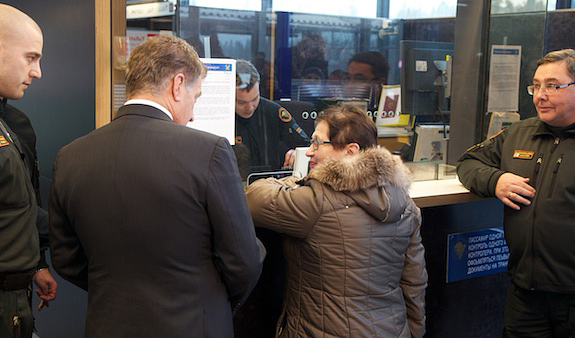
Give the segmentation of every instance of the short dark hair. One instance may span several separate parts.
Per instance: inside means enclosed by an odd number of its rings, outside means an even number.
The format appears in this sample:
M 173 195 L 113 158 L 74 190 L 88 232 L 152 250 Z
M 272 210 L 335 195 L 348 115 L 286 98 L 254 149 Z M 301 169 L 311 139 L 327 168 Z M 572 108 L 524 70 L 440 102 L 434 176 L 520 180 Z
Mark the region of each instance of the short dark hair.
M 389 72 L 389 65 L 387 60 L 381 53 L 374 51 L 368 51 L 356 54 L 349 60 L 348 65 L 352 62 L 362 63 L 370 65 L 372 68 L 372 72 L 376 79 L 387 79 Z
M 246 60 L 239 59 L 236 63 L 236 88 L 247 92 L 251 90 L 256 84 L 260 82 L 260 75 L 258 71 L 252 63 Z
M 189 82 L 188 87 L 197 80 L 205 77 L 207 71 L 193 47 L 184 40 L 171 35 L 163 34 L 148 39 L 138 46 L 133 50 L 128 61 L 126 76 L 126 94 L 127 98 L 131 98 L 136 94 L 147 92 L 157 94 L 161 93 L 165 88 L 166 82 L 171 80 L 172 77 L 179 73 L 183 73 Z
M 361 150 L 377 146 L 377 128 L 371 117 L 368 116 L 365 111 L 353 104 L 340 105 L 332 106 L 321 112 L 316 119 L 316 125 L 324 120 L 329 126 L 329 137 L 332 146 L 337 149 L 341 149 L 350 143 L 357 143 Z
M 565 62 L 570 75 L 572 79 L 575 79 L 575 50 L 571 49 L 565 49 L 561 50 L 550 52 L 543 57 L 538 60 L 537 66 L 544 64 L 558 62 Z

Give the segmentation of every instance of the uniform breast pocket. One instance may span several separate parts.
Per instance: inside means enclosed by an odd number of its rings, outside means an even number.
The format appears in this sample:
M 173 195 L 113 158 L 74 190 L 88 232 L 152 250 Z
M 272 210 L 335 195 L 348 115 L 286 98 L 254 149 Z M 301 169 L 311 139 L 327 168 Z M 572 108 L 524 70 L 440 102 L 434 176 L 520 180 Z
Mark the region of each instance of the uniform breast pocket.
M 534 187 L 537 180 L 544 160 L 544 155 L 533 151 L 524 151 L 525 153 L 517 150 L 511 153 L 507 153 L 502 156 L 501 163 L 501 169 L 511 172 L 516 175 L 517 175 L 531 179 L 530 180 L 529 184 Z
M 575 165 L 575 158 L 570 154 L 567 153 L 562 156 L 560 162 L 562 163 L 557 166 L 558 168 L 555 174 L 556 178 L 555 189 L 564 192 L 565 196 L 572 202 L 575 198 L 575 180 L 573 180 L 573 169 Z
M 9 147 L 0 148 L 0 209 L 11 209 L 18 208 L 30 203 L 30 194 L 28 189 L 29 181 L 28 175 L 25 170 L 25 166 L 20 158 L 18 153 Z

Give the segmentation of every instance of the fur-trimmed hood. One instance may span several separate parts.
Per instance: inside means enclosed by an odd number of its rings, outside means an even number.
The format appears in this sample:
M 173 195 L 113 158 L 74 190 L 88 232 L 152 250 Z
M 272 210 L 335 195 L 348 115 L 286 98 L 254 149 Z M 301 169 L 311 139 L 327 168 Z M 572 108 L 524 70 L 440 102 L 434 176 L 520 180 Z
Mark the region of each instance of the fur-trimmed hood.
M 246 188 L 246 199 L 256 226 L 273 230 L 283 235 L 283 253 L 289 265 L 286 275 L 286 291 L 280 324 L 282 336 L 296 337 L 305 332 L 306 336 L 323 337 L 421 337 L 425 331 L 425 289 L 427 282 L 424 251 L 420 234 L 421 213 L 407 193 L 411 181 L 409 172 L 397 156 L 393 156 L 384 148 L 375 148 L 339 160 L 323 161 L 302 181 L 296 182 L 297 177 L 260 179 Z
M 330 160 L 318 166 L 311 171 L 307 178 L 317 180 L 332 187 L 335 191 L 344 191 L 355 192 L 376 186 L 381 187 L 387 185 L 397 187 L 405 193 L 407 193 L 412 181 L 411 173 L 398 156 L 391 154 L 386 148 L 379 147 L 375 148 L 370 148 L 361 152 L 355 156 L 347 157 L 337 160 Z
M 398 156 L 392 155 L 386 148 L 370 148 L 354 156 L 336 160 L 329 160 L 314 168 L 304 180 L 309 181 L 316 180 L 331 187 L 334 191 L 343 193 L 351 198 L 362 208 L 374 217 L 382 221 L 392 222 L 399 219 L 410 201 L 409 190 L 412 180 L 411 173 Z

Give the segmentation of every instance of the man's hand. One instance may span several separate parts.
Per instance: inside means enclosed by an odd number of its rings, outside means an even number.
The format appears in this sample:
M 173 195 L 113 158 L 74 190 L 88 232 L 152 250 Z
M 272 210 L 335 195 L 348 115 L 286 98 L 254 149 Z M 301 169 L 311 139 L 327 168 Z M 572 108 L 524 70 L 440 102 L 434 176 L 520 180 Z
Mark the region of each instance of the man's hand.
M 496 196 L 507 206 L 515 210 L 520 210 L 519 203 L 528 206 L 531 204 L 531 200 L 535 194 L 535 189 L 527 183 L 531 180 L 511 173 L 506 173 L 501 175 L 497 182 L 495 192 Z
M 287 151 L 285 155 L 285 160 L 283 166 L 283 167 L 288 168 L 293 168 L 295 161 L 295 149 L 291 149 Z
M 38 311 L 41 311 L 44 306 L 49 307 L 49 301 L 53 301 L 56 297 L 58 285 L 51 274 L 48 269 L 43 269 L 36 272 L 33 279 L 35 284 L 40 288 L 35 290 L 37 295 L 40 297 L 41 301 L 38 307 Z

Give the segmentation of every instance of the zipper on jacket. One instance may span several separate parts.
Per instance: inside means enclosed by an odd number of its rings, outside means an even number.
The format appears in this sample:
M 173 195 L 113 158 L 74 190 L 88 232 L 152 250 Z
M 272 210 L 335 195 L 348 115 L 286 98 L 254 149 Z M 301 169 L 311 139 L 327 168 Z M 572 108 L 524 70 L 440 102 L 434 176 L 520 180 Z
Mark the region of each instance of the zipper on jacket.
M 542 164 L 544 155 L 542 154 L 540 154 L 537 159 L 536 162 L 534 170 L 534 173 L 531 182 L 530 182 L 534 189 L 535 187 L 536 189 L 536 183 L 538 175 L 539 172 Z
M 553 145 L 551 149 L 551 154 L 553 154 L 553 153 L 559 144 L 560 140 L 559 136 L 558 138 L 557 136 L 554 141 Z
M 531 232 L 530 249 L 530 259 L 531 261 L 529 274 L 530 276 L 529 288 L 535 291 L 534 268 L 536 251 L 534 238 L 535 234 L 535 226 L 537 215 L 537 209 L 536 207 L 538 203 L 535 201 L 540 198 L 541 198 L 537 192 L 541 189 L 536 185 L 536 180 L 540 171 L 544 169 L 544 158 L 545 154 L 540 154 L 536 162 L 534 170 L 534 179 L 532 186 L 536 189 L 536 193 L 534 198 L 531 202 L 533 209 L 533 215 L 530 228 Z M 559 142 L 559 138 L 556 138 L 553 145 L 552 144 L 551 153 L 554 151 Z
M 548 198 L 551 198 L 553 193 L 557 175 L 557 173 L 562 162 L 564 154 L 560 154 L 555 164 L 555 166 L 553 172 L 551 184 L 548 196 Z

